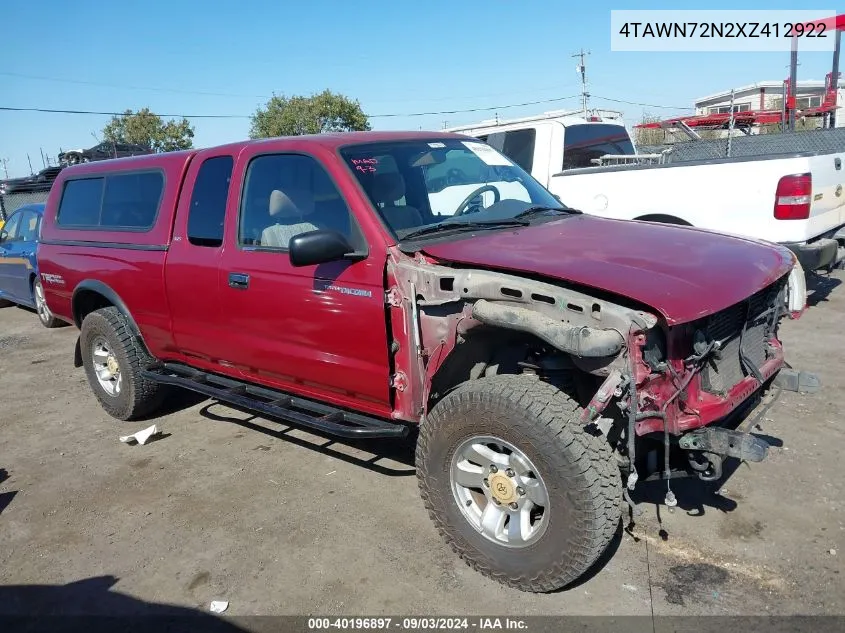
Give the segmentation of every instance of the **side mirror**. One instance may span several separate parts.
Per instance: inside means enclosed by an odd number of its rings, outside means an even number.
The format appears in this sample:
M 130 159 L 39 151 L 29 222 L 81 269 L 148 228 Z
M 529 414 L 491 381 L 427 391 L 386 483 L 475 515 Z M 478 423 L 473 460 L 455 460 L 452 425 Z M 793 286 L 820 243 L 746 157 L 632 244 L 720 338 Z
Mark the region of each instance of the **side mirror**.
M 345 236 L 336 231 L 328 230 L 314 230 L 294 236 L 289 243 L 289 256 L 292 266 L 299 267 L 320 264 L 350 258 L 355 255 L 354 249 Z
M 5 230 L 0 229 L 0 243 L 3 243 L 7 241 L 9 235 L 7 231 Z

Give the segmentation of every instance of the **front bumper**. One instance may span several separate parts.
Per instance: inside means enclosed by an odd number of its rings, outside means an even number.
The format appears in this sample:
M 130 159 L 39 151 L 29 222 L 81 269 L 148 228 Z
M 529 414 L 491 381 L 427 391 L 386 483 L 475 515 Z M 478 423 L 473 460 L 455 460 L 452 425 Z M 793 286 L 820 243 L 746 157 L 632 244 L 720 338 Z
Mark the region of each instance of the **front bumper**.
M 695 413 L 685 413 L 673 407 L 667 411 L 667 423 L 672 434 L 679 435 L 724 419 L 738 409 L 761 389 L 767 381 L 786 365 L 782 348 L 777 344 L 774 357 L 769 359 L 759 370 L 764 380 L 762 384 L 752 376 L 748 376 L 735 385 L 723 396 L 719 396 L 704 392 L 700 387 L 700 375 L 696 376 L 691 382 L 688 388 L 692 395 L 690 406 L 694 408 Z M 665 422 L 660 418 L 645 417 L 645 412 L 642 419 L 636 423 L 636 434 L 642 436 L 650 433 L 663 432 Z

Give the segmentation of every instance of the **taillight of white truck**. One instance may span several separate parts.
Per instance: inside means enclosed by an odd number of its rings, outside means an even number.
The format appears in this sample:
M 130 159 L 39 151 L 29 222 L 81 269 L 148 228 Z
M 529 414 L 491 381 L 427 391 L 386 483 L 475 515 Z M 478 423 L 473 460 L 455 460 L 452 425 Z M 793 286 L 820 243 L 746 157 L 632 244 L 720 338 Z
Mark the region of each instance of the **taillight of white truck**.
M 800 220 L 809 218 L 812 198 L 812 177 L 810 173 L 795 174 L 782 177 L 779 181 L 776 189 L 774 211 L 774 219 L 785 220 Z

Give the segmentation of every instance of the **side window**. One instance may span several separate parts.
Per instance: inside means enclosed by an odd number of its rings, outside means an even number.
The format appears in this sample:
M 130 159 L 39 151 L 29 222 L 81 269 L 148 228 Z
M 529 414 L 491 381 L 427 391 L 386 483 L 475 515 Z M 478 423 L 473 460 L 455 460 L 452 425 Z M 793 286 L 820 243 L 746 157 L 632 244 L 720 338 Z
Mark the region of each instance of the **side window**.
M 226 205 L 234 159 L 230 156 L 220 156 L 206 159 L 199 169 L 192 194 L 188 219 L 187 234 L 189 242 L 194 245 L 208 247 L 218 247 L 222 245 Z
M 65 183 L 57 217 L 57 225 L 65 227 L 98 228 L 109 230 L 117 230 L 144 231 L 152 228 L 160 205 L 164 184 L 164 175 L 159 172 L 136 172 L 130 173 L 109 175 L 102 177 L 71 180 Z
M 91 178 L 87 179 L 71 180 L 65 183 L 57 217 L 57 224 L 61 226 L 83 226 L 90 227 L 98 225 L 104 180 L 103 178 Z
M 240 245 L 257 246 L 268 248 L 287 249 L 290 239 L 298 234 L 319 229 L 335 230 L 346 236 L 352 244 L 360 243 L 357 228 L 341 195 L 321 165 L 313 157 L 296 154 L 278 154 L 255 157 L 249 164 L 246 175 L 239 222 L 238 241 Z
M 37 240 L 39 215 L 31 211 L 25 211 L 20 214 L 22 216 L 18 230 L 18 240 L 30 242 Z
M 535 146 L 536 131 L 533 127 L 527 129 L 510 131 L 506 132 L 503 145 L 502 152 L 526 171 L 530 173 L 532 171 Z
M 101 214 L 100 227 L 116 227 L 132 229 L 148 229 L 153 226 L 158 210 L 164 182 L 162 174 L 158 172 L 146 172 L 107 176 Z
M 2 236 L 2 242 L 8 242 L 15 241 L 18 234 L 18 229 L 23 212 L 18 212 L 20 213 L 13 214 L 0 230 L 0 236 Z

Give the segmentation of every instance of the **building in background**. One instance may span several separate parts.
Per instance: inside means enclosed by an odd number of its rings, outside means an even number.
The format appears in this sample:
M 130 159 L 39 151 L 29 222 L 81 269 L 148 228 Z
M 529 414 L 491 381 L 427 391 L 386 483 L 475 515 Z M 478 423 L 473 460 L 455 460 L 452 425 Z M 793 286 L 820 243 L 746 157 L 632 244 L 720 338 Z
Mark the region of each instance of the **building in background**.
M 784 81 L 763 81 L 734 89 L 734 112 L 741 112 L 767 110 L 781 110 L 783 106 L 784 92 Z M 796 100 L 796 109 L 800 111 L 809 108 L 818 108 L 823 104 L 825 92 L 825 81 L 813 80 L 797 81 Z M 694 104 L 697 116 L 730 113 L 731 90 L 721 92 L 696 99 Z M 837 91 L 836 127 L 845 126 L 845 81 L 840 79 Z

